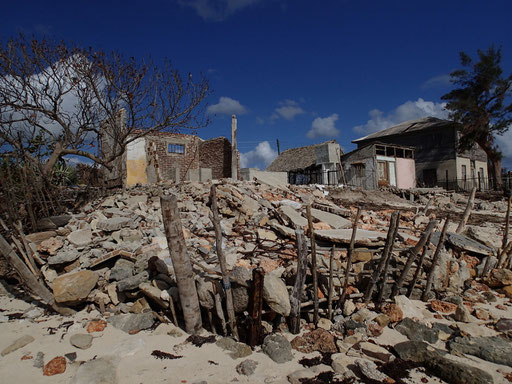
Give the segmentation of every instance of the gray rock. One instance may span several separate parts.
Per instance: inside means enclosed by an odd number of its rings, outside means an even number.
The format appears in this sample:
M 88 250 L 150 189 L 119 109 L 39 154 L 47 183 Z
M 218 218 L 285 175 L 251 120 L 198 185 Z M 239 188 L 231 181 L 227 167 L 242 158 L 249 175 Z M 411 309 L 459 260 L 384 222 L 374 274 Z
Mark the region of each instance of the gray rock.
M 75 334 L 70 337 L 70 344 L 80 349 L 87 349 L 91 347 L 93 339 L 93 336 L 90 334 Z
M 349 220 L 338 215 L 323 211 L 313 208 L 311 211 L 312 217 L 320 221 L 328 224 L 335 229 L 348 228 L 352 227 L 352 222 Z
M 471 317 L 469 311 L 464 304 L 459 304 L 454 315 L 454 319 L 457 321 L 467 323 L 471 322 Z
M 78 247 L 85 247 L 91 243 L 92 243 L 92 231 L 89 229 L 81 229 L 70 233 L 67 237 L 67 240 L 72 244 Z
M 2 350 L 1 355 L 1 356 L 5 356 L 21 348 L 22 348 L 31 343 L 35 340 L 32 336 L 28 335 L 24 335 L 16 340 L 8 346 Z
M 492 337 L 476 337 L 472 338 L 466 337 L 458 337 L 448 343 L 449 350 L 453 353 L 460 353 L 473 355 L 487 361 L 512 367 L 512 343 L 498 336 Z
M 80 366 L 72 379 L 70 383 L 73 384 L 118 384 L 117 369 L 112 360 L 105 357 L 100 358 L 94 359 L 86 362 Z
M 282 215 L 288 220 L 291 227 L 296 228 L 303 228 L 307 226 L 308 222 L 301 214 L 300 212 L 290 206 L 286 205 L 282 205 L 279 210 Z
M 232 287 L 233 303 L 234 310 L 236 313 L 240 313 L 245 311 L 248 307 L 249 303 L 249 292 L 247 288 L 242 286 L 237 286 L 233 285 Z
M 246 344 L 239 342 L 227 337 L 223 337 L 214 343 L 219 347 L 230 352 L 228 354 L 231 358 L 235 359 L 239 358 L 246 357 L 252 354 L 251 348 Z
M 495 325 L 496 330 L 500 332 L 504 332 L 512 330 L 512 319 L 501 318 Z
M 149 273 L 146 271 L 143 272 L 138 274 L 124 279 L 119 281 L 118 281 L 117 285 L 118 289 L 120 292 L 128 290 L 137 289 L 140 284 L 149 280 Z
M 112 316 L 106 321 L 115 327 L 127 333 L 131 331 L 135 331 L 147 329 L 151 327 L 154 323 L 154 316 L 150 311 L 145 313 L 135 314 L 122 314 Z
M 291 343 L 284 336 L 277 334 L 272 334 L 265 337 L 262 347 L 262 351 L 268 356 L 276 363 L 284 363 L 293 359 Z
M 42 352 L 38 352 L 34 360 L 33 367 L 41 369 L 44 367 L 44 353 Z
M 393 348 L 401 360 L 411 360 L 420 363 L 427 368 L 430 373 L 449 383 L 462 384 L 491 384 L 494 382 L 492 376 L 488 373 L 479 368 L 473 367 L 467 364 L 457 362 L 446 357 L 446 353 L 436 349 L 423 342 L 409 341 L 396 344 Z
M 289 316 L 291 308 L 289 294 L 285 284 L 280 278 L 273 274 L 271 273 L 265 275 L 264 280 L 263 297 L 272 310 L 284 316 Z
M 102 220 L 99 221 L 97 227 L 100 231 L 101 230 L 108 232 L 111 232 L 119 230 L 125 227 L 128 227 L 132 221 L 132 219 L 125 217 L 113 217 L 113 218 Z
M 243 361 L 235 367 L 238 374 L 249 376 L 253 374 L 258 364 L 258 362 L 250 359 L 248 359 Z
M 44 314 L 44 310 L 42 308 L 36 307 L 32 307 L 25 311 L 23 316 L 24 318 L 32 320 L 37 318 L 43 315 Z
M 118 281 L 129 278 L 129 277 L 133 276 L 134 263 L 124 259 L 120 258 L 116 262 L 111 270 L 110 279 L 114 281 Z
M 439 330 L 433 328 L 429 328 L 425 325 L 421 323 L 415 321 L 409 318 L 404 318 L 394 329 L 409 338 L 409 340 L 416 341 L 425 341 L 432 344 L 436 343 L 438 339 L 439 334 Z
M 68 248 L 61 249 L 57 254 L 53 256 L 49 256 L 47 259 L 47 263 L 50 265 L 58 265 L 63 264 L 70 263 L 74 261 L 80 257 L 80 253 L 76 248 L 66 247 Z
M 390 378 L 382 372 L 378 371 L 377 366 L 373 361 L 359 359 L 355 361 L 355 363 L 360 371 L 366 378 L 380 382 L 384 382 L 389 381 Z
M 233 268 L 233 269 L 229 274 L 230 280 L 232 284 L 234 284 L 248 288 L 250 288 L 250 282 L 252 278 L 251 273 L 251 271 L 247 268 L 239 266 L 237 266 Z

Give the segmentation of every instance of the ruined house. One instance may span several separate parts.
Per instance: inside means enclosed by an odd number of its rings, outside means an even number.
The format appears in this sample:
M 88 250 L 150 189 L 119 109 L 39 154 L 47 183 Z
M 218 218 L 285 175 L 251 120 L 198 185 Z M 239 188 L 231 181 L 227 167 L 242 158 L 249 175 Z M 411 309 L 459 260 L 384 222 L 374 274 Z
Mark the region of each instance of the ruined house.
M 488 188 L 488 180 L 487 157 L 484 151 L 477 146 L 468 151 L 458 153 L 457 148 L 460 135 L 457 124 L 453 122 L 432 117 L 427 117 L 416 120 L 408 121 L 384 130 L 379 131 L 353 141 L 360 149 L 371 143 L 377 143 L 414 147 L 414 154 L 417 185 L 429 187 L 439 186 L 449 189 L 469 189 L 476 185 L 480 190 Z
M 342 152 L 340 146 L 335 140 L 322 143 L 303 147 L 287 149 L 280 154 L 266 169 L 266 171 L 277 172 L 288 172 L 288 182 L 291 184 L 317 184 L 336 185 L 341 182 L 341 166 L 340 159 Z
M 106 171 L 107 185 L 112 186 L 132 186 L 138 184 L 144 185 L 157 183 L 163 181 L 202 181 L 231 177 L 232 169 L 232 147 L 228 139 L 221 137 L 204 140 L 195 135 L 158 131 L 138 138 L 128 144 L 125 153 L 114 162 L 112 171 Z M 108 140 L 104 139 L 102 143 L 102 150 L 104 154 L 112 148 Z M 236 169 L 239 169 L 239 155 L 236 150 Z M 123 124 L 123 117 L 121 113 L 119 124 Z M 138 134 L 142 131 L 137 131 L 133 134 Z
M 414 188 L 416 184 L 414 149 L 410 147 L 377 143 L 370 143 L 346 154 L 342 156 L 342 163 L 347 185 L 359 187 L 365 189 L 375 189 L 385 186 L 392 186 L 405 189 L 410 188 Z

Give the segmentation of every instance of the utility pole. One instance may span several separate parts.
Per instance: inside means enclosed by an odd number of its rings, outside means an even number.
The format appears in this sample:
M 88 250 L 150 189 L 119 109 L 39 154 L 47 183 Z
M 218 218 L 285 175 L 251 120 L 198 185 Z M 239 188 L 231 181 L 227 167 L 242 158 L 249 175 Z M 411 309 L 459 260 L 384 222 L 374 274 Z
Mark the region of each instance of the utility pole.
M 278 155 L 280 155 L 280 146 L 279 139 L 276 139 L 277 147 Z
M 231 167 L 231 176 L 233 180 L 238 180 L 238 167 L 237 144 L 236 140 L 237 130 L 237 120 L 236 115 L 232 114 L 231 135 L 232 154 Z

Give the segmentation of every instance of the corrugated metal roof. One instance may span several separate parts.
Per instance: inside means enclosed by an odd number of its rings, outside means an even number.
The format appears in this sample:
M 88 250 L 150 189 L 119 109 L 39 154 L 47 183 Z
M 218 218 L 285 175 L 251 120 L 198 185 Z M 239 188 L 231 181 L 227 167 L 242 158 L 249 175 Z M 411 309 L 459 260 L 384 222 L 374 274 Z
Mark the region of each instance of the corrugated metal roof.
M 371 134 L 358 139 L 351 141 L 354 143 L 360 143 L 365 141 L 372 140 L 383 137 L 407 133 L 419 131 L 427 129 L 434 127 L 440 127 L 454 124 L 454 122 L 446 120 L 439 119 L 434 117 L 426 117 L 420 119 L 407 121 L 394 126 Z

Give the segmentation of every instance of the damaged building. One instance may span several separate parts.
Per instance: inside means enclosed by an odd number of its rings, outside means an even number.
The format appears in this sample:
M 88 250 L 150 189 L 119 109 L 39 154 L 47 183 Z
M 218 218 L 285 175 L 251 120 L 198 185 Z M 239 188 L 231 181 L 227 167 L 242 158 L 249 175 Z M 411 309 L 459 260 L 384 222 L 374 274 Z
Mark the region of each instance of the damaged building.
M 404 189 L 413 188 L 416 186 L 416 177 L 415 170 L 414 149 L 410 147 L 377 143 L 372 143 L 363 146 L 342 156 L 343 169 L 347 185 L 359 187 L 365 189 L 375 189 L 385 186 L 392 186 Z
M 127 186 L 153 184 L 165 181 L 179 182 L 184 181 L 202 181 L 232 177 L 232 145 L 226 137 L 219 137 L 207 140 L 202 139 L 196 135 L 159 131 L 139 137 L 129 143 L 124 154 L 114 161 L 114 166 L 112 170 L 107 172 L 107 185 L 112 186 Z M 104 140 L 102 147 L 104 155 L 110 148 L 108 141 Z M 236 169 L 239 169 L 239 154 L 235 149 Z M 134 131 L 133 135 L 140 135 L 141 131 Z M 120 124 L 124 123 L 122 114 Z
M 318 144 L 284 150 L 266 169 L 266 171 L 277 172 L 287 172 L 289 184 L 315 184 L 336 185 L 341 182 L 341 162 L 340 162 L 342 151 L 339 144 L 333 140 Z
M 452 121 L 444 120 L 432 117 L 428 117 L 405 122 L 352 141 L 361 149 L 371 143 L 377 143 L 414 147 L 415 170 L 418 186 L 432 187 L 438 186 L 450 189 L 470 189 L 475 185 L 479 190 L 488 189 L 488 180 L 487 157 L 484 151 L 477 146 L 468 151 L 461 152 L 457 151 L 460 135 L 457 124 Z

